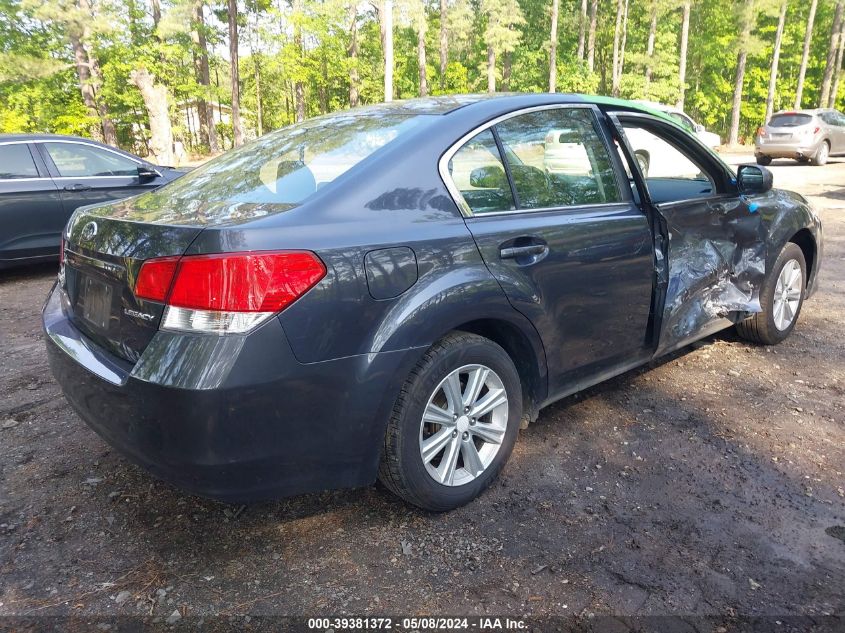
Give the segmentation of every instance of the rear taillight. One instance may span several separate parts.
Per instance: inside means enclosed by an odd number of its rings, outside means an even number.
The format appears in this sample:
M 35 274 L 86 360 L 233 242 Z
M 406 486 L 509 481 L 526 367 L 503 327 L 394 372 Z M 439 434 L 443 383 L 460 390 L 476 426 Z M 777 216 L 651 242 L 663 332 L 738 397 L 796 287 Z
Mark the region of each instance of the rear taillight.
M 762 127 L 758 127 L 757 131 L 757 135 L 760 137 L 764 137 L 766 136 L 766 132 L 765 128 L 761 126 Z
M 147 260 L 143 263 L 135 284 L 135 297 L 158 302 L 164 302 L 172 283 L 180 258 L 181 257 L 166 257 Z
M 815 135 L 819 133 L 820 131 L 820 127 L 815 127 L 813 131 L 813 135 Z
M 140 270 L 135 286 L 135 293 L 138 297 L 167 304 L 161 328 L 172 330 L 208 332 L 220 334 L 246 332 L 293 303 L 325 276 L 326 270 L 322 262 L 315 254 L 305 251 L 282 251 L 278 252 L 252 252 L 160 258 L 145 261 Z

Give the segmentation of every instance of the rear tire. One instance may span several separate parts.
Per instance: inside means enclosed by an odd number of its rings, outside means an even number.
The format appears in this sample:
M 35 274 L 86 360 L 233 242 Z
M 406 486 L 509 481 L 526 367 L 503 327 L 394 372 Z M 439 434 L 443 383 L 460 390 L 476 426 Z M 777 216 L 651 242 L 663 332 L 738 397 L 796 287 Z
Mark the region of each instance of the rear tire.
M 770 345 L 778 344 L 788 337 L 797 323 L 804 300 L 807 276 L 806 262 L 802 250 L 794 243 L 790 242 L 782 250 L 776 261 L 771 274 L 766 278 L 760 292 L 760 300 L 763 311 L 735 325 L 737 333 L 743 338 L 759 344 Z M 788 272 L 797 270 L 801 274 L 793 279 L 793 284 L 784 283 L 783 276 L 795 277 Z M 796 295 L 794 289 L 796 284 L 800 284 Z M 789 300 L 786 297 L 795 297 L 797 302 Z
M 756 155 L 756 161 L 758 165 L 767 166 L 772 163 L 772 157 L 763 155 Z
M 390 490 L 408 502 L 427 510 L 439 512 L 454 509 L 474 499 L 496 478 L 509 457 L 516 440 L 522 415 L 522 392 L 520 379 L 511 357 L 499 345 L 481 336 L 464 332 L 454 332 L 435 343 L 412 371 L 401 391 L 388 424 L 378 478 Z M 483 414 L 484 406 L 495 402 L 500 403 Z M 480 386 L 472 390 L 473 381 Z
M 823 166 L 827 163 L 829 155 L 830 146 L 828 141 L 823 141 L 815 155 L 811 160 L 811 164 L 815 166 Z

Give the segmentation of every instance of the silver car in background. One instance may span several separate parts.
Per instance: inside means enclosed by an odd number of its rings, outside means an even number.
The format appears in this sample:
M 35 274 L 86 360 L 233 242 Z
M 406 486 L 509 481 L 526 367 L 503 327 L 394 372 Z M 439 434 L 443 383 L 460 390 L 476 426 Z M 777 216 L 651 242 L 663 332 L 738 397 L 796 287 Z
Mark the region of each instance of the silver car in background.
M 769 165 L 774 158 L 789 158 L 819 166 L 826 164 L 829 156 L 845 154 L 845 115 L 834 109 L 815 109 L 813 110 L 785 111 L 774 114 L 766 125 L 758 128 L 755 140 L 755 153 L 758 165 Z

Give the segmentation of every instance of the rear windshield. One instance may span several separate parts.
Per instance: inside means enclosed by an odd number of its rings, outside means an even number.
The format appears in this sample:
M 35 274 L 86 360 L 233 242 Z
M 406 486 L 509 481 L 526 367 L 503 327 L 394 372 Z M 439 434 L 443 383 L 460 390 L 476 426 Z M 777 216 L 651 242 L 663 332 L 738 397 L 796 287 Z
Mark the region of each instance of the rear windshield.
M 315 119 L 268 134 L 254 142 L 220 156 L 175 181 L 160 191 L 172 206 L 182 202 L 278 203 L 290 205 L 300 202 L 424 120 L 432 118 L 424 115 L 376 114 L 347 113 Z
M 777 127 L 795 127 L 807 124 L 812 120 L 812 116 L 808 114 L 796 113 L 790 113 L 786 114 L 777 114 L 772 117 L 769 123 L 770 126 Z

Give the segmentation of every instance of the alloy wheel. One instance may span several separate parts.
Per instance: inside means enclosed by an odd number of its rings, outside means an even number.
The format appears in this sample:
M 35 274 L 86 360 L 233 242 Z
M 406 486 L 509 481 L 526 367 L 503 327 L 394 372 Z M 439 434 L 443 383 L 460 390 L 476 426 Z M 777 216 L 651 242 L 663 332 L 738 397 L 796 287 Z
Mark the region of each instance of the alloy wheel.
M 774 291 L 773 312 L 774 325 L 781 331 L 785 331 L 792 324 L 799 309 L 803 287 L 803 277 L 801 267 L 798 261 L 790 258 L 784 265 L 778 277 Z
M 420 454 L 428 474 L 440 484 L 450 486 L 464 485 L 479 477 L 490 465 L 498 453 L 506 433 L 509 415 L 508 396 L 502 380 L 496 372 L 484 365 L 474 364 L 461 367 L 448 374 L 435 389 L 428 400 L 421 422 L 419 440 Z

